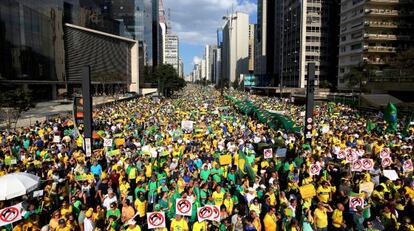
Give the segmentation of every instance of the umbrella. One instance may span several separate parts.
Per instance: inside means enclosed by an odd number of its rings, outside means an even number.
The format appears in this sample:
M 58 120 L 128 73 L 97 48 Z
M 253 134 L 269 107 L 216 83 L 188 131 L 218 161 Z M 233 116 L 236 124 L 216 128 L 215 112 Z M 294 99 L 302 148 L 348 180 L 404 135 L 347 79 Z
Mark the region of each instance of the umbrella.
M 38 187 L 40 179 L 38 176 L 28 173 L 20 172 L 18 173 L 13 173 L 5 175 L 0 177 L 0 185 L 2 186 L 0 189 L 0 200 L 7 200 L 24 195 L 34 190 Z

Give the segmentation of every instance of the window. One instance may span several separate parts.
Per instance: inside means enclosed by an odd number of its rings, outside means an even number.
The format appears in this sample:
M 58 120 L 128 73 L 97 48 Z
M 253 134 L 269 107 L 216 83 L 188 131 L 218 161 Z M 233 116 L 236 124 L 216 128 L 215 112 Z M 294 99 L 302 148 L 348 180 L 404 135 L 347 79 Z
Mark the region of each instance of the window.
M 351 36 L 352 39 L 354 39 L 362 37 L 362 32 L 356 32 L 358 33 L 353 33 Z
M 351 45 L 351 50 L 355 50 L 360 49 L 362 48 L 362 44 L 360 43 L 356 43 L 358 44 Z
M 306 41 L 309 42 L 320 42 L 320 37 L 316 36 L 306 36 Z
M 341 41 L 346 41 L 346 36 L 342 36 L 341 39 Z
M 341 68 L 339 69 L 340 73 L 345 73 L 345 68 Z
M 306 31 L 309 32 L 320 32 L 320 27 L 314 27 L 308 26 L 307 28 L 306 26 Z

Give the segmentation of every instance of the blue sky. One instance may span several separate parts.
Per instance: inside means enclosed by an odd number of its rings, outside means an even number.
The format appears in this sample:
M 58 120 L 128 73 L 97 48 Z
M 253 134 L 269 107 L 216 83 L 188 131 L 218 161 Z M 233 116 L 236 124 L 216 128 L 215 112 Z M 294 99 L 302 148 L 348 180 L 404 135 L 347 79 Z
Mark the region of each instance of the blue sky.
M 206 44 L 216 44 L 216 30 L 223 25 L 222 17 L 233 10 L 249 13 L 251 23 L 256 23 L 257 5 L 257 0 L 164 0 L 164 7 L 166 11 L 170 8 L 170 16 L 169 21 L 172 28 L 172 32 L 178 34 L 180 41 L 180 55 L 184 62 L 184 70 L 185 74 L 191 73 L 194 63 L 199 61 L 202 57 L 204 52 L 204 48 Z

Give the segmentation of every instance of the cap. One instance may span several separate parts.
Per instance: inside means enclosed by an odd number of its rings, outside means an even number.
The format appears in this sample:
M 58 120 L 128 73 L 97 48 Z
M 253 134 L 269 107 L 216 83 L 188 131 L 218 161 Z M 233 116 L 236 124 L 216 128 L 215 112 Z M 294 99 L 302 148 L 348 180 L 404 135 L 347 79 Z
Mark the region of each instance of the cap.
M 128 225 L 135 225 L 136 223 L 137 222 L 133 219 L 132 219 L 128 221 L 127 224 Z
M 61 218 L 63 219 L 59 219 L 58 224 L 66 224 L 66 223 L 65 219 Z
M 91 217 L 93 213 L 93 209 L 91 208 L 90 208 L 86 211 L 85 216 L 89 218 L 90 217 Z

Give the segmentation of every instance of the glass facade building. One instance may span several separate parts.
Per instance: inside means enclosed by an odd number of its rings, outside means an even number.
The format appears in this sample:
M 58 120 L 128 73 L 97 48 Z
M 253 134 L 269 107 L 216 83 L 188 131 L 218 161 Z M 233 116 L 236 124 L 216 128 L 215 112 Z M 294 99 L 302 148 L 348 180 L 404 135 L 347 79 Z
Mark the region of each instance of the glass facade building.
M 65 57 L 65 23 L 71 24 L 133 39 L 139 41 L 139 58 L 135 61 L 139 63 L 139 69 L 143 70 L 144 65 L 152 66 L 158 64 L 158 1 L 152 0 L 40 0 L 33 1 L 22 0 L 0 0 L 0 87 L 12 87 L 22 86 L 30 89 L 37 99 L 52 99 L 65 92 L 68 76 Z

